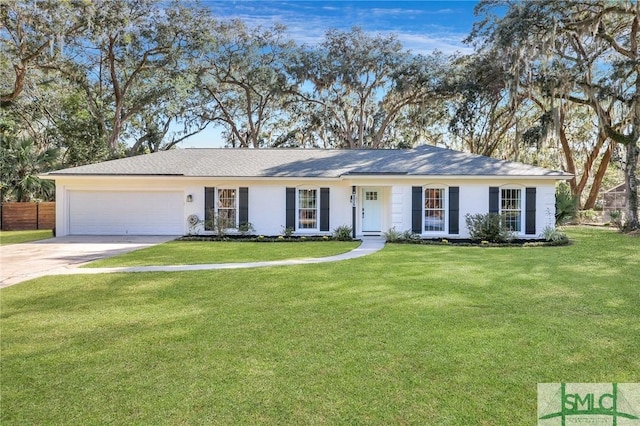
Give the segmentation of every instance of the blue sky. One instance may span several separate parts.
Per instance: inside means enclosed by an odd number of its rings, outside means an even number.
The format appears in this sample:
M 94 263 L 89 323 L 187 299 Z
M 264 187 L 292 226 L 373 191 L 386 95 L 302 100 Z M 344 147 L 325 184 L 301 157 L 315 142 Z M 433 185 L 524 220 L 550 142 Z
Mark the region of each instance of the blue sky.
M 367 32 L 385 34 L 394 33 L 407 49 L 415 53 L 431 53 L 435 48 L 447 54 L 457 52 L 470 53 L 472 49 L 464 45 L 462 40 L 467 37 L 475 20 L 473 10 L 477 1 L 325 1 L 299 0 L 277 1 L 265 0 L 201 0 L 201 4 L 210 8 L 215 15 L 221 18 L 240 18 L 250 26 L 259 26 L 268 27 L 277 23 L 286 25 L 288 34 L 297 42 L 313 45 L 321 40 L 328 29 L 347 30 L 357 25 Z M 222 146 L 218 129 L 208 129 L 182 143 L 182 147 L 205 147 Z
M 252 26 L 258 25 L 267 26 L 280 23 L 286 26 L 290 35 L 299 43 L 313 44 L 323 37 L 326 30 L 334 28 L 343 29 L 359 26 L 366 31 L 378 33 L 396 33 L 406 48 L 418 53 L 427 53 L 436 48 L 447 53 L 452 53 L 456 50 L 466 51 L 468 47 L 464 46 L 461 40 L 466 37 L 471 29 L 474 19 L 473 11 L 476 1 L 320 1 L 300 0 L 278 1 L 231 1 L 202 0 L 203 5 L 210 7 L 215 15 L 223 18 L 234 17 L 240 18 Z

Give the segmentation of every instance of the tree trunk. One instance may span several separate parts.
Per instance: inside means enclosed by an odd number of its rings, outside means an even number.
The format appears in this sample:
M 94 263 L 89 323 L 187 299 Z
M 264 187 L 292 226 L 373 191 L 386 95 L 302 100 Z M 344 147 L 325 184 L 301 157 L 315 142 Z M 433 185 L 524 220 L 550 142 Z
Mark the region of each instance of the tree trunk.
M 605 132 L 599 131 L 597 136 L 597 140 L 596 144 L 588 156 L 583 167 L 583 172 L 580 180 L 578 183 L 576 190 L 576 195 L 579 196 L 581 195 L 588 182 L 591 171 L 600 151 L 608 137 Z M 610 145 L 614 142 L 611 140 Z
M 558 126 L 559 136 L 567 167 L 567 172 L 571 173 L 574 176 L 568 181 L 571 189 L 571 193 L 579 198 L 581 195 L 578 190 L 576 167 L 573 157 L 573 153 L 569 144 L 564 127 L 564 121 L 565 115 L 564 108 L 560 107 L 559 111 Z
M 613 150 L 613 140 L 609 145 L 601 161 L 595 176 L 590 190 L 589 195 L 583 207 L 586 210 L 594 208 L 602 183 L 605 174 L 608 168 L 611 158 Z
M 638 146 L 637 142 L 631 142 L 626 145 L 626 154 L 625 177 L 628 210 L 627 213 L 627 229 L 628 231 L 640 229 L 640 224 L 638 216 L 638 189 L 637 168 L 640 155 L 640 146 Z

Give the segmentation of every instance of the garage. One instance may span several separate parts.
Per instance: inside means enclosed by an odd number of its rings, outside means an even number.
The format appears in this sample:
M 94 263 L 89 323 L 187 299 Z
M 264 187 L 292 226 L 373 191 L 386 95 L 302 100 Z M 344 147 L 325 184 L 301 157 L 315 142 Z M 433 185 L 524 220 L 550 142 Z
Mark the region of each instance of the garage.
M 68 192 L 69 234 L 74 235 L 182 235 L 184 231 L 183 192 L 154 192 L 102 191 L 84 191 L 74 190 Z

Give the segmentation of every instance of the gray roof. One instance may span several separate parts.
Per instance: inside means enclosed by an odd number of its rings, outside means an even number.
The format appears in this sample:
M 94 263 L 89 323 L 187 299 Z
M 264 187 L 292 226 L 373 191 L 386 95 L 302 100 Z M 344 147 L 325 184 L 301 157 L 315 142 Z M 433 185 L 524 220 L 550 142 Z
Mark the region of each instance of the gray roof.
M 567 177 L 566 173 L 546 169 L 427 145 L 408 150 L 334 150 L 306 149 L 178 149 L 114 160 L 50 172 L 47 176 L 86 176 L 101 175 L 220 177 L 295 177 L 334 178 L 359 175 L 458 176 L 498 176 Z

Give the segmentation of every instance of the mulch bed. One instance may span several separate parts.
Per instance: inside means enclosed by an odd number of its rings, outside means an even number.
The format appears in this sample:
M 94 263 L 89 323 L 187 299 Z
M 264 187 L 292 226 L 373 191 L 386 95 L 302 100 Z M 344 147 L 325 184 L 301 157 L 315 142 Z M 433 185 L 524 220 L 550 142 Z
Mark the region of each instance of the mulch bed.
M 441 245 L 470 246 L 493 247 L 529 247 L 552 246 L 559 246 L 571 244 L 568 239 L 557 241 L 547 241 L 543 239 L 516 239 L 505 242 L 498 243 L 467 239 L 451 239 L 436 238 L 432 239 L 406 239 L 394 241 L 386 241 L 389 243 L 400 244 Z M 184 236 L 178 239 L 180 241 L 225 241 L 248 242 L 296 242 L 319 241 L 359 241 L 357 240 L 340 240 L 330 236 L 271 236 L 237 235 L 233 234 L 220 237 L 215 235 L 191 235 Z

